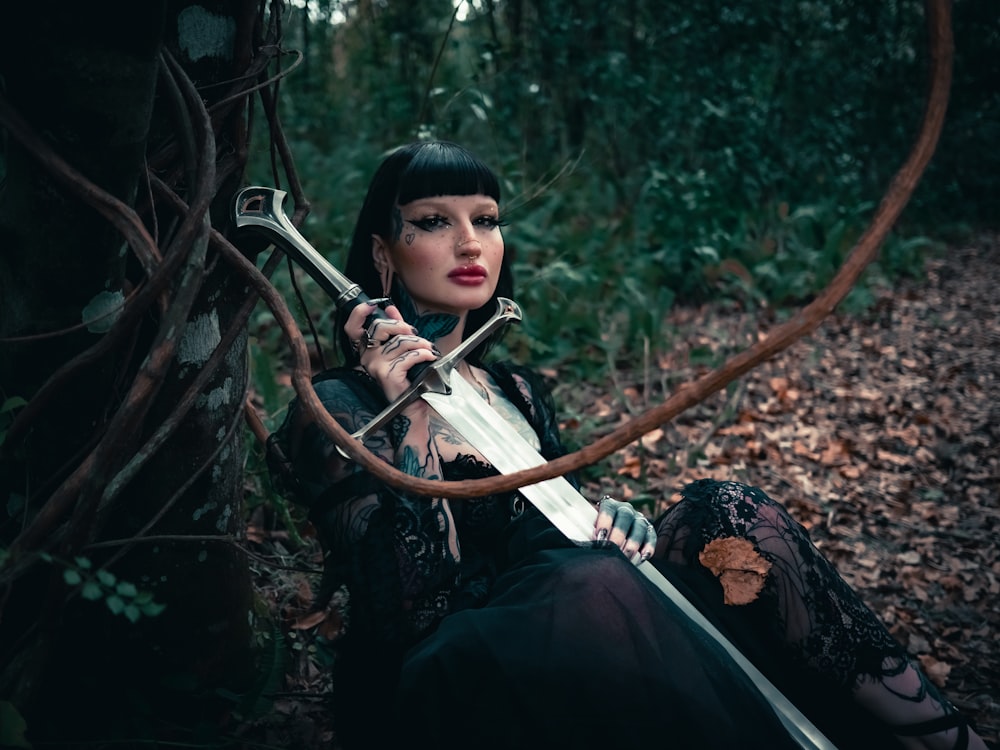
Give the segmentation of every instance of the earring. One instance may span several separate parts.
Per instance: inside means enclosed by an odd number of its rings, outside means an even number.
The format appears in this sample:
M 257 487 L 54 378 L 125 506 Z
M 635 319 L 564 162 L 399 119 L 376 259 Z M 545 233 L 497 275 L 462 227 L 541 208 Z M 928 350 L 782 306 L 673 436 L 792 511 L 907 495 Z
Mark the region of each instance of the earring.
M 390 297 L 391 288 L 393 277 L 392 270 L 387 263 L 382 273 L 382 297 Z

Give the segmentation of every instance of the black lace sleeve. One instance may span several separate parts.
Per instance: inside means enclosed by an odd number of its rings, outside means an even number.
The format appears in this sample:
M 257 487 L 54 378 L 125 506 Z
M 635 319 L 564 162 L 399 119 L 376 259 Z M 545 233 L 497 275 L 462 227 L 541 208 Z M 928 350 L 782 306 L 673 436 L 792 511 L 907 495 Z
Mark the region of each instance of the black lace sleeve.
M 433 628 L 446 613 L 483 600 L 496 573 L 496 558 L 509 512 L 498 518 L 495 510 L 509 508 L 509 498 L 496 496 L 452 504 L 446 499 L 414 496 L 386 486 L 352 462 L 345 461 L 319 427 L 307 419 L 295 401 L 273 441 L 287 457 L 297 501 L 307 506 L 325 552 L 324 579 L 319 596 L 327 597 L 345 583 L 350 596 L 349 629 L 384 643 L 409 644 Z M 526 368 L 501 363 L 486 368 L 510 401 L 522 412 L 538 436 L 542 455 L 549 460 L 564 454 L 550 391 L 540 376 Z M 318 377 L 314 384 L 322 403 L 347 431 L 355 431 L 386 405 L 379 388 L 362 373 L 349 369 L 336 369 Z M 468 466 L 460 460 L 444 468 L 448 479 L 474 478 L 494 473 L 489 465 Z M 368 443 L 368 447 L 391 463 L 393 454 L 392 433 L 386 430 Z
M 343 583 L 349 588 L 351 628 L 384 642 L 407 643 L 419 637 L 448 611 L 449 600 L 458 580 L 460 556 L 457 535 L 448 500 L 416 496 L 384 485 L 358 465 L 343 458 L 323 431 L 309 420 L 295 400 L 274 439 L 287 458 L 294 477 L 295 499 L 309 508 L 309 516 L 318 533 L 325 555 L 324 578 L 319 597 L 326 598 Z M 381 392 L 362 372 L 339 368 L 319 376 L 313 384 L 322 403 L 347 431 L 353 432 L 372 419 L 386 404 Z M 392 433 L 384 430 L 365 444 L 389 463 L 393 454 Z

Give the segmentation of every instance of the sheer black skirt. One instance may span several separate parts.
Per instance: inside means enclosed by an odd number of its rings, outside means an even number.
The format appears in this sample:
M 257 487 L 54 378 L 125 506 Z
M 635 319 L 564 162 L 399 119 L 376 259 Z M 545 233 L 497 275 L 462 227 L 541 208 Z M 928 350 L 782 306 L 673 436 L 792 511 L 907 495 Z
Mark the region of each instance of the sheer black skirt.
M 345 746 L 372 747 L 419 741 L 435 748 L 667 747 L 676 748 L 775 748 L 798 747 L 747 677 L 719 646 L 689 620 L 615 548 L 573 547 L 537 513 L 527 512 L 513 524 L 507 546 L 509 557 L 484 606 L 449 614 L 432 634 L 398 658 L 399 679 L 393 679 L 394 659 L 384 653 L 347 657 L 339 683 Z M 700 609 L 839 748 L 901 748 L 887 726 L 856 700 L 856 688 L 865 681 L 880 685 L 911 665 L 904 651 L 810 542 L 804 529 L 760 490 L 739 484 L 702 481 L 684 488 L 685 499 L 656 521 L 660 541 L 652 563 Z M 751 605 L 724 605 L 721 584 L 697 560 L 699 552 L 710 540 L 733 536 L 748 539 L 772 565 L 762 594 Z M 940 699 L 923 680 L 920 693 L 905 700 Z

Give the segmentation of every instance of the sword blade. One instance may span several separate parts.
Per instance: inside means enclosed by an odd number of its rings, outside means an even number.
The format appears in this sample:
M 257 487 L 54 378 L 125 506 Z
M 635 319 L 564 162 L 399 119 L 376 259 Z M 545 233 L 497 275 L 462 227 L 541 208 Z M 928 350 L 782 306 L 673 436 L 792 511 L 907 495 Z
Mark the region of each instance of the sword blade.
M 507 474 L 546 463 L 545 459 L 516 432 L 515 428 L 496 412 L 464 378 L 454 372 L 449 381 L 451 394 L 425 392 L 421 397 L 488 459 L 501 474 Z M 560 476 L 521 488 L 521 493 L 528 497 L 570 541 L 584 543 L 592 538 L 597 512 L 565 477 Z
M 545 459 L 457 372 L 450 377 L 451 394 L 425 392 L 420 396 L 504 475 L 546 463 Z M 835 746 L 671 583 L 652 564 L 642 563 L 636 568 L 695 624 L 717 643 L 744 672 L 770 705 L 792 738 L 803 748 L 818 750 L 836 750 Z M 530 501 L 571 541 L 584 544 L 592 539 L 597 512 L 590 502 L 562 476 L 523 487 L 518 490 Z

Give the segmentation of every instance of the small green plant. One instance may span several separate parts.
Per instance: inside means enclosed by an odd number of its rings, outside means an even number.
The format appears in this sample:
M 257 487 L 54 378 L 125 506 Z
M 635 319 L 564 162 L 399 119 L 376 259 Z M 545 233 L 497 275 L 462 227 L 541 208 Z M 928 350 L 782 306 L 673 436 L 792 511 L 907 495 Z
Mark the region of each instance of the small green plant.
M 110 611 L 116 615 L 122 615 L 135 624 L 142 616 L 155 617 L 165 609 L 165 605 L 155 602 L 151 592 L 140 590 L 132 583 L 118 580 L 116 576 L 108 570 L 101 568 L 94 570 L 91 561 L 87 558 L 78 556 L 71 562 L 58 559 L 44 552 L 41 557 L 48 562 L 64 566 L 63 579 L 68 585 L 77 589 L 83 598 L 92 601 L 103 600 Z

